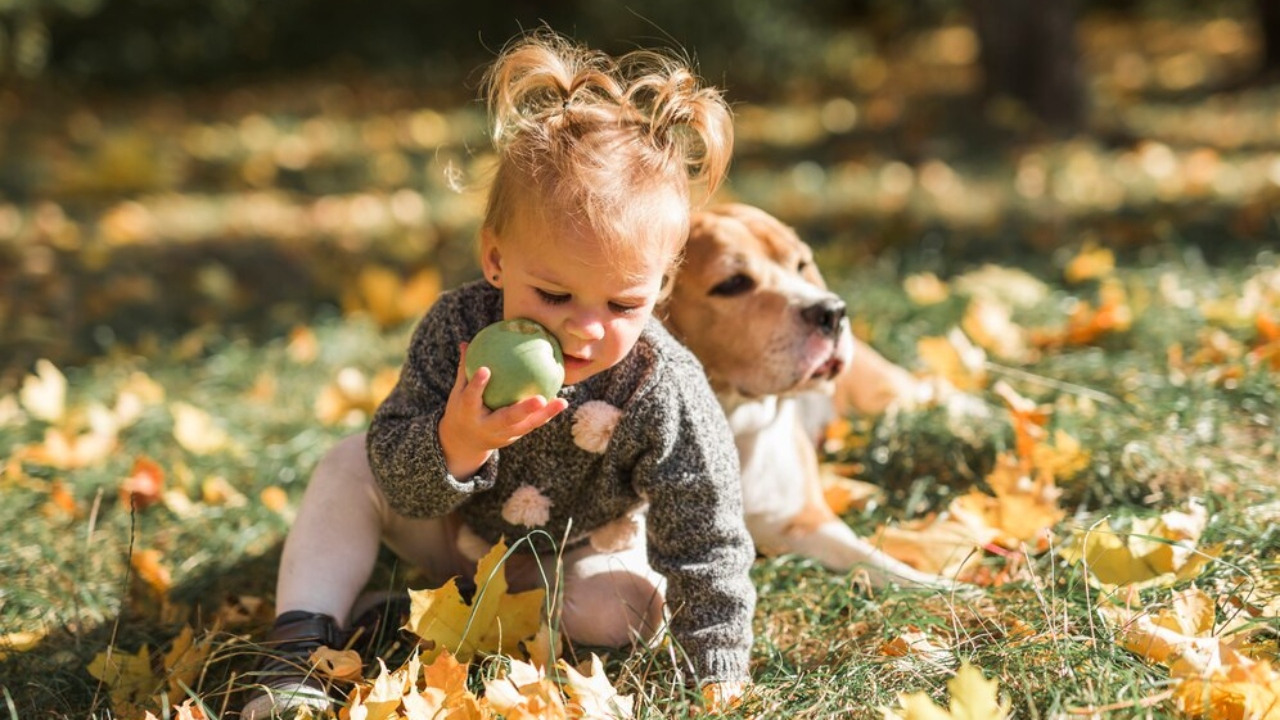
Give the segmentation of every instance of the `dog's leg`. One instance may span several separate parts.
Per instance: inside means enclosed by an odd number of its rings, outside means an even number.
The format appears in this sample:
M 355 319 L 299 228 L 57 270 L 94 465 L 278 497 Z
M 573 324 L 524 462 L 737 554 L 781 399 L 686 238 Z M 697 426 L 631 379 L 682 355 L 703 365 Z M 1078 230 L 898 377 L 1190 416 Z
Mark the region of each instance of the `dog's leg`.
M 833 571 L 864 570 L 875 587 L 895 583 L 949 589 L 954 584 L 943 577 L 921 572 L 889 556 L 855 534 L 826 504 L 821 484 L 819 464 L 812 438 L 799 420 L 805 406 L 793 397 L 764 405 L 768 412 L 753 408 L 762 415 L 750 431 L 741 428 L 746 424 L 742 416 L 735 417 L 740 428 L 736 436 L 741 459 L 746 523 L 758 549 L 766 555 L 795 554 L 812 558 Z
M 921 404 L 936 400 L 943 389 L 938 383 L 916 377 L 902 367 L 891 362 L 868 345 L 855 339 L 853 353 L 849 364 L 836 379 L 834 402 L 836 412 L 841 416 L 853 413 L 865 415 L 879 415 L 894 403 Z

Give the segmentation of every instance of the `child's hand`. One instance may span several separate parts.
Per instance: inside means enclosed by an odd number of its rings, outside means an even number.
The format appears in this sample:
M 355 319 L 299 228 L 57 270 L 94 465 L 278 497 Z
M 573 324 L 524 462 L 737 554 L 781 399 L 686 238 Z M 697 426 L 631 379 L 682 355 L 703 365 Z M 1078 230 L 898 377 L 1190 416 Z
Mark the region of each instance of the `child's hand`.
M 492 412 L 483 404 L 483 393 L 491 375 L 489 368 L 483 367 L 476 371 L 469 382 L 466 377 L 465 368 L 466 345 L 464 342 L 453 387 L 439 426 L 440 440 L 450 474 L 457 478 L 468 478 L 476 472 L 494 450 L 507 446 L 546 423 L 569 406 L 563 398 L 555 398 L 549 401 L 538 395 Z

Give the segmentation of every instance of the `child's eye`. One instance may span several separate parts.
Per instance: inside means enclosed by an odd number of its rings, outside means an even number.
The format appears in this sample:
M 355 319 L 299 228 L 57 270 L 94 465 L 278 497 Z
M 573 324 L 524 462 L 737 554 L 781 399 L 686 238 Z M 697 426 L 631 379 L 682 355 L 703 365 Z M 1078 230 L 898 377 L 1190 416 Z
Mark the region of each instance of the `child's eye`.
M 569 301 L 571 295 L 565 294 L 553 293 L 539 289 L 534 289 L 542 301 L 552 305 L 556 305 L 563 304 Z
M 609 304 L 610 310 L 616 314 L 624 316 L 632 315 L 638 312 L 642 309 L 642 306 L 630 306 L 611 302 Z

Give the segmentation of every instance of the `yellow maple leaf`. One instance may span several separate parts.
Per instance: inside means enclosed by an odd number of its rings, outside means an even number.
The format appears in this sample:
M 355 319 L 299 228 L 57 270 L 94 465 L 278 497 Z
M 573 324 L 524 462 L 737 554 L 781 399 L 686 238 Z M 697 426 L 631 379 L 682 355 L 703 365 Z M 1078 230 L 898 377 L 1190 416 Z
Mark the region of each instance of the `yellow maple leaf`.
M 1010 701 L 1000 703 L 998 697 L 998 681 L 985 679 L 981 670 L 965 662 L 947 684 L 951 696 L 949 709 L 945 710 L 934 704 L 927 693 L 921 692 L 899 695 L 900 709 L 881 708 L 885 720 L 1002 720 L 1009 715 Z
M 1220 553 L 1220 547 L 1197 548 L 1196 543 L 1203 528 L 1203 507 L 1194 504 L 1191 514 L 1172 511 L 1157 517 L 1134 521 L 1131 533 L 1123 534 L 1114 531 L 1106 520 L 1089 529 L 1076 531 L 1071 541 L 1062 551 L 1063 558 L 1072 563 L 1082 562 L 1092 578 L 1105 586 L 1133 585 L 1138 588 L 1169 584 L 1194 577 Z
M 210 638 L 206 636 L 197 641 L 190 625 L 184 627 L 163 659 L 163 665 L 166 671 L 166 680 L 169 701 L 174 704 L 180 699 L 187 696 L 188 690 L 194 688 L 207 663 L 213 648 Z
M 154 676 L 151 665 L 149 648 L 145 645 L 132 655 L 113 647 L 97 654 L 87 667 L 88 673 L 105 685 L 117 714 L 123 715 L 126 708 L 134 708 L 147 701 L 159 691 L 162 683 Z
M 511 656 L 519 650 L 520 643 L 538 633 L 546 590 L 537 589 L 514 594 L 509 593 L 502 562 L 508 546 L 501 540 L 479 561 L 475 577 L 476 590 L 473 604 L 464 603 L 454 578 L 438 589 L 410 591 L 411 603 L 410 619 L 405 628 L 419 636 L 423 641 L 423 656 L 429 663 L 445 650 L 452 652 L 460 661 L 467 662 L 477 654 L 498 652 Z
M 564 691 L 569 699 L 568 709 L 573 717 L 626 720 L 634 717 L 634 699 L 630 696 L 620 695 L 605 673 L 599 657 L 592 653 L 588 665 L 586 673 L 581 673 L 562 659 L 556 664 L 565 676 Z

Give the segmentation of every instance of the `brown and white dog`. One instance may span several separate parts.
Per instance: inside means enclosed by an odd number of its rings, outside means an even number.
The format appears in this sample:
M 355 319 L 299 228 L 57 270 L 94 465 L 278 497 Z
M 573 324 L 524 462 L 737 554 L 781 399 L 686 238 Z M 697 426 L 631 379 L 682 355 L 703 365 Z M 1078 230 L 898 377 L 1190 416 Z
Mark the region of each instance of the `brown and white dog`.
M 947 579 L 918 571 L 894 559 L 856 535 L 824 502 L 813 430 L 843 411 L 879 412 L 895 400 L 929 392 L 912 375 L 852 337 L 843 300 L 828 289 L 809 248 L 792 229 L 764 211 L 748 205 L 726 204 L 695 214 L 684 260 L 663 310 L 666 326 L 699 357 L 733 429 L 740 459 L 746 522 L 758 549 L 765 554 L 793 553 L 812 558 L 834 571 L 864 570 L 875 586 L 893 582 L 949 588 Z

